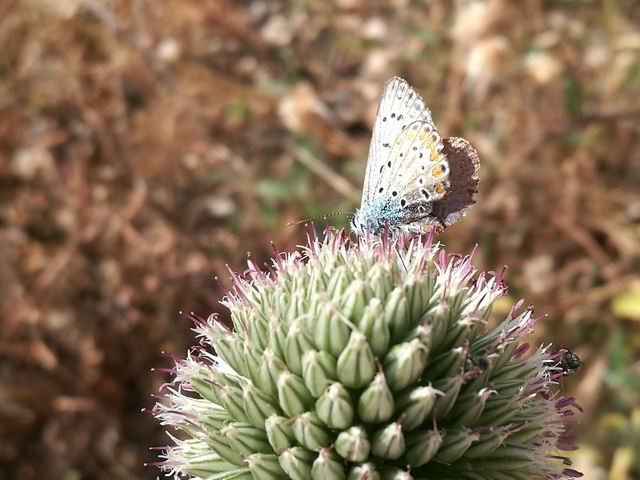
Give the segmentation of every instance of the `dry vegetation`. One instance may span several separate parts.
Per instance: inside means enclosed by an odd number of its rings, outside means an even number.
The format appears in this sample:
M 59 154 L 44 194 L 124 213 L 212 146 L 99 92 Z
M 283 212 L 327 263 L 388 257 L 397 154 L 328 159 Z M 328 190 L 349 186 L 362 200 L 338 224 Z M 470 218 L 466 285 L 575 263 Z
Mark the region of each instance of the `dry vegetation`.
M 292 1 L 148 0 L 6 0 L 0 3 L 0 464 L 0 478 L 129 479 L 156 476 L 141 464 L 154 458 L 146 447 L 166 443 L 152 417 L 139 412 L 164 380 L 161 373 L 149 373 L 149 367 L 169 365 L 161 350 L 183 356 L 193 337 L 177 311 L 215 312 L 226 283 L 225 264 L 241 270 L 247 250 L 259 262 L 268 259 L 271 239 L 283 250 L 303 241 L 304 229 L 283 226 L 290 221 L 356 207 L 377 98 L 385 78 L 402 74 L 424 95 L 444 136 L 463 135 L 476 145 L 483 162 L 479 203 L 467 219 L 442 236 L 450 250 L 467 251 L 479 242 L 476 264 L 492 270 L 508 265 L 512 300 L 524 296 L 550 315 L 539 340 L 570 347 L 582 356 L 586 367 L 564 387 L 577 396 L 587 411 L 576 431 L 582 445 L 576 461 L 588 479 L 640 479 L 640 52 L 640 3 L 632 0 L 423 1 L 307 0 Z M 335 216 L 328 222 L 344 226 L 347 217 Z

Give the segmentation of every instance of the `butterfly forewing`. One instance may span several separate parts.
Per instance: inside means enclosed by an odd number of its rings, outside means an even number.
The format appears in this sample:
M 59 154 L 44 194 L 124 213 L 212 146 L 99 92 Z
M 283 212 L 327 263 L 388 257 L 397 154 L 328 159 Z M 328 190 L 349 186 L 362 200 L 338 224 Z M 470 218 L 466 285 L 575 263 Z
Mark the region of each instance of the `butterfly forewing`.
M 395 143 L 402 131 L 415 121 L 433 124 L 431 114 L 421 97 L 414 91 L 406 81 L 398 77 L 394 77 L 386 83 L 380 100 L 369 151 L 362 200 L 363 204 L 377 194 L 376 185 L 381 184 L 387 179 L 391 178 L 393 165 L 396 160 L 392 153 Z
M 444 196 L 448 185 L 447 180 L 449 169 L 445 154 L 443 152 L 444 146 L 440 137 L 434 126 L 430 123 L 421 121 L 414 121 L 404 128 L 395 140 L 389 158 L 388 167 L 388 173 L 381 176 L 374 188 L 374 196 L 380 195 L 392 201 L 399 201 L 401 205 L 413 202 L 433 202 L 440 199 Z

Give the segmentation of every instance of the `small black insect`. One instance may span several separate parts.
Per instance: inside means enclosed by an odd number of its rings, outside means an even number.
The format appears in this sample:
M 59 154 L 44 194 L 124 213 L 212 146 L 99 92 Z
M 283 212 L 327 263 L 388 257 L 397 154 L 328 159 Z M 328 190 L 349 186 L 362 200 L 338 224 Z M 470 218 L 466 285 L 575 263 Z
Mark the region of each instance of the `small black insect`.
M 568 350 L 565 350 L 560 361 L 558 365 L 561 368 L 564 375 L 570 375 L 576 373 L 582 367 L 583 363 L 578 355 Z
M 474 370 L 478 370 L 483 371 L 489 368 L 490 364 L 489 360 L 485 357 L 477 355 L 469 355 L 466 360 L 465 371 Z

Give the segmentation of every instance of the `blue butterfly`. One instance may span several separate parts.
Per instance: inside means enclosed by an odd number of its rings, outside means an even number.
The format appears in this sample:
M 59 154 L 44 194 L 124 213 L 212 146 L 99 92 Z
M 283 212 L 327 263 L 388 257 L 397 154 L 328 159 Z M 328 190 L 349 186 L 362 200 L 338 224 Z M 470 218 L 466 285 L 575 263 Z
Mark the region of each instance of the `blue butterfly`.
M 352 229 L 360 236 L 368 232 L 378 237 L 386 229 L 393 237 L 399 234 L 418 235 L 434 229 L 439 231 L 463 218 L 470 206 L 474 204 L 479 181 L 478 175 L 479 161 L 477 153 L 467 141 L 457 137 L 442 139 L 434 126 L 431 113 L 420 96 L 402 78 L 394 77 L 386 83 L 380 100 L 369 151 L 361 204 L 352 221 Z

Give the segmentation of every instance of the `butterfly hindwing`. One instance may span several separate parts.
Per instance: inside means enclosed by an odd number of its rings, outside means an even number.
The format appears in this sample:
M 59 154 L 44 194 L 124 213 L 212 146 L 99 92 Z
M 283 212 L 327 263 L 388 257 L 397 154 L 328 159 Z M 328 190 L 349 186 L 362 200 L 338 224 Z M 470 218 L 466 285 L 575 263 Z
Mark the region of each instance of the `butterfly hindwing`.
M 395 142 L 403 129 L 416 120 L 431 124 L 433 123 L 430 111 L 425 105 L 423 100 L 411 87 L 406 81 L 398 77 L 394 77 L 386 82 L 379 104 L 370 145 L 362 197 L 363 203 L 369 200 L 375 193 L 374 186 L 382 182 L 382 178 L 389 178 L 391 174 L 389 162 L 393 163 L 394 159 L 392 152 Z
M 480 161 L 477 153 L 466 139 L 456 137 L 443 139 L 444 153 L 447 158 L 450 170 L 449 177 L 449 187 L 443 198 L 433 203 L 432 213 L 444 226 L 448 226 L 462 219 L 468 210 L 475 202 L 475 197 L 478 190 Z

